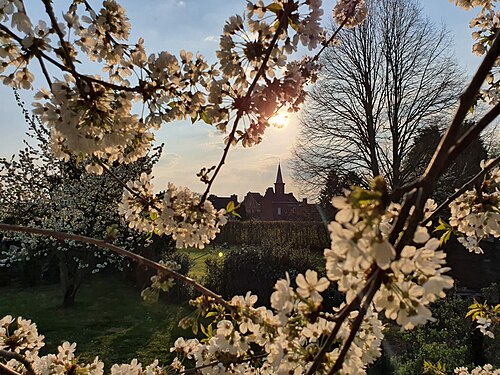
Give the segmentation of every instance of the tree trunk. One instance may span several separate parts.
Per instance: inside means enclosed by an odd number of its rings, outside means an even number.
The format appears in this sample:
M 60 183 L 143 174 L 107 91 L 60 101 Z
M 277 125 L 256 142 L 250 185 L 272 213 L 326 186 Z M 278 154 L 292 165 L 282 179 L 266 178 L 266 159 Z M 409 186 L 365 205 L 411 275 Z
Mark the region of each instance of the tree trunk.
M 78 290 L 78 286 L 74 285 L 75 284 L 70 284 L 65 288 L 63 302 L 62 307 L 65 308 L 69 308 L 73 306 L 74 306 L 75 299 L 77 290 Z
M 82 277 L 78 269 L 73 276 L 71 275 L 66 260 L 66 253 L 62 253 L 58 255 L 59 263 L 59 267 L 60 281 L 63 293 L 63 297 L 62 308 L 69 308 L 74 306 L 76 294 L 81 284 Z

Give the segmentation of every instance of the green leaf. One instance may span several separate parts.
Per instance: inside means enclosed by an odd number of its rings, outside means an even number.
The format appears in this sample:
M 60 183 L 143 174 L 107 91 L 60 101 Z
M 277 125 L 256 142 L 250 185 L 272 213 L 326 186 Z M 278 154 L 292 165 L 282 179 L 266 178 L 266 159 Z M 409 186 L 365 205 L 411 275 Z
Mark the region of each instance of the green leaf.
M 202 332 L 205 336 L 208 336 L 207 332 L 203 324 L 200 324 L 200 328 Z
M 439 220 L 439 224 L 434 230 L 434 232 L 442 230 L 447 230 L 452 227 L 442 219 L 440 217 Z
M 451 228 L 444 233 L 443 234 L 440 239 L 440 245 L 442 245 L 446 243 L 451 237 L 452 232 Z
M 200 115 L 200 119 L 204 121 L 206 123 L 210 125 L 212 125 L 212 121 L 208 118 L 205 110 L 201 111 L 199 115 Z
M 266 9 L 276 14 L 283 10 L 281 5 L 277 3 L 273 3 L 266 7 Z
M 229 202 L 226 207 L 226 211 L 227 213 L 231 213 L 233 210 L 234 212 L 235 206 L 233 201 L 229 201 Z
M 293 21 L 292 19 L 288 18 L 288 22 L 292 29 L 296 32 L 298 32 L 299 31 L 298 24 L 294 22 Z

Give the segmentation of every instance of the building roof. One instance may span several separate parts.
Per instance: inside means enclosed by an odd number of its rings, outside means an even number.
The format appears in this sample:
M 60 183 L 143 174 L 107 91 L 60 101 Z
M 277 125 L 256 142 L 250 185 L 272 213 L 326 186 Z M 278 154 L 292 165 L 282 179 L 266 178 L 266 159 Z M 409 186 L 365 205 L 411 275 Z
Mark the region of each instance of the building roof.
M 273 194 L 273 203 L 298 203 L 297 199 L 294 197 L 293 193 L 287 193 L 283 195 Z
M 252 192 L 248 192 L 247 195 L 248 197 L 252 197 L 256 202 L 260 204 L 262 201 L 263 197 L 260 193 Z

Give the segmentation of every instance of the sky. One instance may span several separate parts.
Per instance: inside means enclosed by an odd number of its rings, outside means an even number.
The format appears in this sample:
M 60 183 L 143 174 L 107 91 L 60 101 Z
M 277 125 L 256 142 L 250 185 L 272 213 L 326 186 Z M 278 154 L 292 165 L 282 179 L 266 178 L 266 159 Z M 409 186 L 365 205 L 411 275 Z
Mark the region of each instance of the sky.
M 226 20 L 232 15 L 241 14 L 246 2 L 241 0 L 121 0 L 132 25 L 131 42 L 143 36 L 148 53 L 165 50 L 176 54 L 183 49 L 201 53 L 211 62 L 215 62 L 215 52 L 218 47 L 218 37 Z M 237 194 L 241 201 L 248 191 L 264 193 L 267 186 L 271 186 L 275 180 L 278 162 L 281 162 L 286 191 L 294 193 L 297 198 L 305 197 L 300 191 L 300 186 L 293 181 L 290 168 L 291 151 L 299 132 L 297 118 L 291 118 L 283 129 L 269 128 L 262 144 L 244 150 L 241 146 L 232 149 L 226 162 L 212 188 L 213 193 L 219 195 Z M 195 175 L 202 168 L 217 164 L 222 152 L 224 135 L 202 122 L 193 125 L 189 122 L 178 121 L 164 125 L 156 135 L 157 142 L 165 144 L 162 157 L 154 171 L 155 178 L 153 182 L 157 190 L 161 190 L 169 181 L 201 193 L 205 188 Z M 480 60 L 471 53 L 472 39 L 468 24 L 476 11 L 464 11 L 447 0 L 421 0 L 423 13 L 437 24 L 443 24 L 453 34 L 455 54 L 458 62 L 471 77 Z M 0 85 L 0 157 L 9 157 L 22 147 L 26 125 L 10 88 Z M 334 0 L 324 0 L 325 20 L 329 17 Z M 31 103 L 34 90 L 22 93 L 25 103 Z M 35 4 L 31 13 L 32 20 L 41 10 L 41 6 Z M 55 6 L 65 4 L 65 0 L 55 0 Z M 35 0 L 25 2 L 30 8 Z M 99 1 L 91 1 L 97 8 Z

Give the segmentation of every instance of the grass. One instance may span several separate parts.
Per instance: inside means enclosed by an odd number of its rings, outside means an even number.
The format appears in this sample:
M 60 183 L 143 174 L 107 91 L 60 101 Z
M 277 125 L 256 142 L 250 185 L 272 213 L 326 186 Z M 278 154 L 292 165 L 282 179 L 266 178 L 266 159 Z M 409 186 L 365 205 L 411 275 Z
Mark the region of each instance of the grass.
M 189 255 L 193 261 L 193 265 L 190 271 L 189 276 L 196 280 L 200 280 L 206 272 L 205 260 L 211 256 L 217 255 L 222 257 L 226 252 L 230 251 L 230 248 L 226 249 L 226 248 L 208 246 L 203 249 L 191 248 L 183 249 L 178 251 Z
M 98 276 L 88 280 L 81 288 L 77 295 L 75 307 L 68 309 L 60 308 L 62 300 L 58 285 L 38 286 L 30 288 L 12 287 L 12 286 L 0 288 L 0 317 L 9 314 L 30 319 L 37 324 L 39 333 L 45 335 L 46 346 L 42 349 L 42 354 L 57 352 L 57 346 L 66 341 L 77 343 L 77 354 L 83 362 L 91 362 L 96 355 L 108 365 L 115 363 L 128 363 L 131 359 L 136 358 L 147 365 L 157 358 L 161 364 L 170 363 L 173 357 L 169 350 L 176 337 L 189 335 L 190 331 L 184 331 L 177 327 L 177 322 L 191 311 L 188 307 L 163 302 L 149 303 L 142 301 L 139 292 L 116 276 Z

